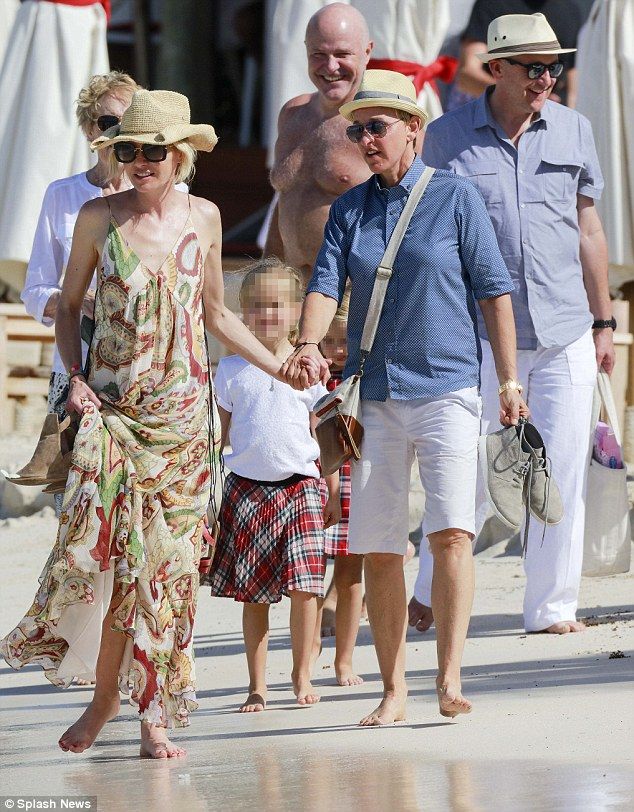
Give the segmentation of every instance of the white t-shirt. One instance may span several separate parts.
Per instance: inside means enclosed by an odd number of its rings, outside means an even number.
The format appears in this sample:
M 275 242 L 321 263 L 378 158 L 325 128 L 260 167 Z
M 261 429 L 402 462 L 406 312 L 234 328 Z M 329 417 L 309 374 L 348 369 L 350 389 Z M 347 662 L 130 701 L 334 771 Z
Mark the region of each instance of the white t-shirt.
M 315 404 L 328 390 L 320 383 L 304 391 L 298 391 L 286 384 L 278 381 L 237 355 L 221 358 L 214 382 L 218 405 L 231 413 L 229 439 L 232 451 L 225 459 L 227 466 L 237 475 L 256 480 L 279 481 L 296 474 L 316 477 L 320 475 L 315 461 L 319 456 L 319 446 L 310 433 L 310 414 Z
M 61 289 L 69 258 L 74 228 L 81 207 L 90 200 L 103 196 L 103 190 L 89 182 L 85 172 L 52 182 L 45 193 L 36 230 L 24 286 L 21 297 L 29 314 L 47 326 L 53 326 L 54 320 L 44 317 L 43 312 L 50 297 Z M 52 372 L 62 373 L 66 372 L 56 347 L 54 355 Z M 82 342 L 82 355 L 84 362 L 87 354 L 87 345 Z M 177 184 L 177 190 L 188 192 L 186 184 Z M 89 289 L 95 290 L 97 276 L 93 276 Z

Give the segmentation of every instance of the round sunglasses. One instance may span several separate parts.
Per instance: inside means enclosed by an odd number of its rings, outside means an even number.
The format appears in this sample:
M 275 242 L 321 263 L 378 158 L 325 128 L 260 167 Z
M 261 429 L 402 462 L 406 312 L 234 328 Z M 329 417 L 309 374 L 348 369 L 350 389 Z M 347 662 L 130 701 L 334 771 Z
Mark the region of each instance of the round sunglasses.
M 561 62 L 555 62 L 550 64 L 546 64 L 538 62 L 529 64 L 525 64 L 511 58 L 504 58 L 508 63 L 521 66 L 528 72 L 528 78 L 532 80 L 540 78 L 547 70 L 552 78 L 558 78 L 562 73 L 564 69 L 564 64 Z
M 106 114 L 98 117 L 96 121 L 98 128 L 103 132 L 116 125 L 120 123 L 120 118 L 114 115 L 110 115 Z
M 354 124 L 346 128 L 346 134 L 349 140 L 355 143 L 360 143 L 365 131 L 372 137 L 382 138 L 386 135 L 388 128 L 394 124 L 398 123 L 398 120 L 388 123 L 381 120 L 372 120 L 364 124 Z
M 143 157 L 150 162 L 163 162 L 166 158 L 168 153 L 168 149 L 165 145 L 145 144 L 138 146 L 131 142 L 118 142 L 113 145 L 114 154 L 117 160 L 122 163 L 132 163 L 135 159 L 138 153 L 142 153 Z

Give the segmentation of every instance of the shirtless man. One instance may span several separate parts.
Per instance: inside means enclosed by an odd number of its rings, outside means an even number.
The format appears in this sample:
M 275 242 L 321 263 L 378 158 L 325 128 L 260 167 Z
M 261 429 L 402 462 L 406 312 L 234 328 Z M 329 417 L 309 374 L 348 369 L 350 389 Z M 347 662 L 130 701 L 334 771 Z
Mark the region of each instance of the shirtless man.
M 274 210 L 264 250 L 264 255 L 276 255 L 303 272 L 306 284 L 310 278 L 315 260 L 323 239 L 323 232 L 331 204 L 336 197 L 367 179 L 370 173 L 356 146 L 346 138 L 345 130 L 349 123 L 338 112 L 339 107 L 354 96 L 359 86 L 372 49 L 366 20 L 357 9 L 342 3 L 332 3 L 316 12 L 308 22 L 305 39 L 309 77 L 317 89 L 315 93 L 296 96 L 283 106 L 279 116 L 274 165 L 271 172 L 271 184 L 279 194 L 279 200 Z

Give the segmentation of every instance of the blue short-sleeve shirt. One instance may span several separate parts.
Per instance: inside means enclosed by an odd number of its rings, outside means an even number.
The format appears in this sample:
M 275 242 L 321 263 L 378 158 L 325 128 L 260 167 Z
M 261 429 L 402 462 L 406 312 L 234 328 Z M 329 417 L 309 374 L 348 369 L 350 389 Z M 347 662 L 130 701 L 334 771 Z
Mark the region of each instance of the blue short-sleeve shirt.
M 476 315 L 476 299 L 486 299 L 509 293 L 514 287 L 497 245 L 493 228 L 481 195 L 471 183 L 447 171 L 436 171 L 413 215 L 396 257 L 373 348 L 367 361 L 361 384 L 361 397 L 370 400 L 405 400 L 439 396 L 465 387 L 479 386 L 480 349 Z M 348 323 L 348 360 L 344 374 L 345 378 L 358 370 L 361 337 L 377 269 L 411 189 L 426 167 L 418 156 L 397 186 L 382 188 L 375 176 L 337 198 L 331 207 L 324 238 L 307 292 L 318 292 L 341 301 L 348 278 L 352 281 Z
M 522 135 L 515 147 L 493 116 L 488 102 L 491 89 L 477 99 L 444 115 L 427 126 L 422 156 L 430 165 L 450 170 L 470 180 L 483 196 L 494 227 L 501 252 L 514 283 L 513 304 L 519 349 L 535 349 L 538 343 L 545 347 L 564 346 L 574 341 L 590 328 L 593 321 L 584 284 L 579 252 L 580 242 L 577 208 L 577 194 L 599 199 L 604 185 L 589 121 L 577 112 L 554 102 L 546 101 L 541 113 Z M 480 334 L 486 336 L 484 325 L 480 321 Z

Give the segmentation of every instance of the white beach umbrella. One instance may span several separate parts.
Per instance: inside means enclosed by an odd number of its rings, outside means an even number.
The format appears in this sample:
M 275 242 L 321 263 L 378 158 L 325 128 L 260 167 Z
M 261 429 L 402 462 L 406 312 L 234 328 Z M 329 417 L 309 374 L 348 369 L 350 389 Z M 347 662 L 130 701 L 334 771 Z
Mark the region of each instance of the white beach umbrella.
M 53 180 L 87 170 L 94 162 L 84 135 L 77 126 L 74 110 L 78 93 L 93 74 L 107 72 L 109 67 L 106 43 L 106 17 L 102 5 L 77 6 L 28 0 L 18 9 L 0 73 L 0 142 L 3 152 L 0 168 L 0 260 L 27 261 L 45 189 Z
M 634 279 L 634 0 L 596 0 L 587 22 L 580 35 L 577 59 L 579 86 L 577 109 L 591 120 L 600 163 L 605 179 L 605 190 L 598 207 L 608 240 L 611 284 L 616 287 Z

